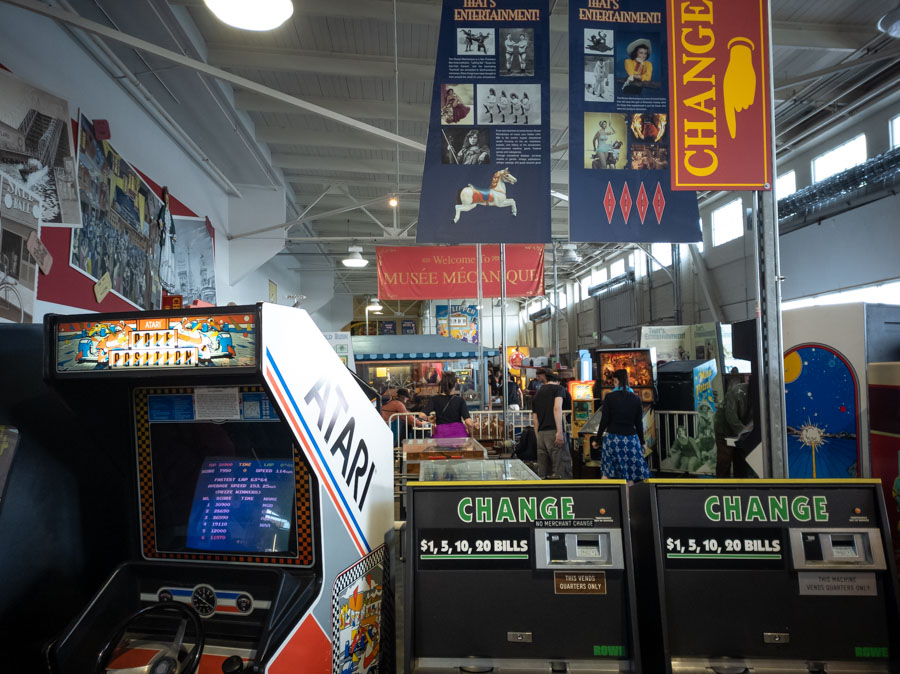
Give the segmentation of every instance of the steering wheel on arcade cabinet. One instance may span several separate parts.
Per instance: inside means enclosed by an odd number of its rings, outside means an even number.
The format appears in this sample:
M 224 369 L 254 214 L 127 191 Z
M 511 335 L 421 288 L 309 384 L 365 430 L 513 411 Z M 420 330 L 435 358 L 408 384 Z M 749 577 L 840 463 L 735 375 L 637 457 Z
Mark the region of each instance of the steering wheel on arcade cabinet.
M 197 670 L 204 647 L 205 638 L 200 616 L 187 605 L 172 601 L 153 603 L 137 611 L 123 621 L 110 639 L 106 643 L 99 653 L 93 669 L 93 674 L 192 674 Z M 110 670 L 106 668 L 110 657 L 124 635 L 135 622 L 146 615 L 166 611 L 173 611 L 181 614 L 181 620 L 172 642 L 152 658 L 146 665 Z M 194 646 L 183 658 L 179 659 L 180 652 L 188 620 L 191 622 L 196 636 Z

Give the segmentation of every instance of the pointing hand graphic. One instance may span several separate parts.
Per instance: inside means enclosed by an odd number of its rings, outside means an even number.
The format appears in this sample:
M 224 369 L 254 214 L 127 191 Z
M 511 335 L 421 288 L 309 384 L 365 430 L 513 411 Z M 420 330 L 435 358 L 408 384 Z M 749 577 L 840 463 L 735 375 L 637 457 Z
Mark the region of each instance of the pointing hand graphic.
M 744 110 L 751 106 L 754 102 L 756 90 L 756 73 L 753 66 L 752 58 L 753 42 L 743 37 L 736 37 L 729 41 L 728 46 L 730 50 L 729 61 L 724 77 L 723 88 L 723 101 L 728 129 L 732 140 L 736 135 L 736 112 Z

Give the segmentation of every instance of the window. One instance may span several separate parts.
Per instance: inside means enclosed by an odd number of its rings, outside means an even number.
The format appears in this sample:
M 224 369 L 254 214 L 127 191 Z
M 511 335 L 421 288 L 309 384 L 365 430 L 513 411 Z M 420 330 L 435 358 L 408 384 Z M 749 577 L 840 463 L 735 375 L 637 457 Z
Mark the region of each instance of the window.
M 865 134 L 860 134 L 852 139 L 813 159 L 812 164 L 812 179 L 814 183 L 826 179 L 867 160 L 866 139 Z
M 672 249 L 671 244 L 667 243 L 651 243 L 650 253 L 665 267 L 668 267 L 672 265 Z M 651 269 L 652 269 L 658 266 L 655 262 L 651 260 Z
M 890 120 L 890 140 L 892 149 L 900 147 L 900 114 Z
M 613 262 L 610 266 L 610 278 L 615 278 L 624 274 L 625 272 L 625 258 L 621 258 Z
M 580 280 L 581 290 L 581 294 L 583 299 L 589 297 L 589 289 L 591 285 L 591 278 L 590 274 Z
M 737 198 L 712 212 L 712 243 L 713 247 L 721 245 L 729 241 L 743 237 L 744 227 L 744 213 L 742 199 Z
M 592 286 L 595 286 L 606 281 L 607 279 L 607 271 L 605 267 L 593 269 L 591 275 L 591 282 Z
M 796 192 L 797 191 L 796 182 L 796 172 L 792 170 L 776 178 L 776 199 L 782 199 Z
M 559 310 L 564 310 L 567 306 L 567 296 L 565 288 L 561 288 L 558 297 L 559 297 L 558 306 Z

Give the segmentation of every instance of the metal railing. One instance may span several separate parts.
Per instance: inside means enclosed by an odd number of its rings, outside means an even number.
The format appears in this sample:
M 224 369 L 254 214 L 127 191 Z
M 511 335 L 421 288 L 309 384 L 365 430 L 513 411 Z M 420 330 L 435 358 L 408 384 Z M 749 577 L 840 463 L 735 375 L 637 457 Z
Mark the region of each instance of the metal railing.
M 701 474 L 714 474 L 715 452 L 713 443 L 711 458 L 707 453 L 705 461 L 699 456 L 690 460 L 675 447 L 679 439 L 679 430 L 683 428 L 682 442 L 691 444 L 691 450 L 696 452 L 696 446 L 700 424 L 700 419 L 697 411 L 673 411 L 655 410 L 655 421 L 657 441 L 657 450 L 653 468 L 662 472 L 669 472 Z M 712 469 L 708 468 L 711 461 Z

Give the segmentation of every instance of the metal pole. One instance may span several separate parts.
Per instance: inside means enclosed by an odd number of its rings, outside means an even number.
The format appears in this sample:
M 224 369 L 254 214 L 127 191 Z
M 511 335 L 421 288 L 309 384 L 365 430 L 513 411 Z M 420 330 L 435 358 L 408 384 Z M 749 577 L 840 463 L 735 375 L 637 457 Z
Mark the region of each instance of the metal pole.
M 754 192 L 755 217 L 753 221 L 758 265 L 758 338 L 760 390 L 761 431 L 766 477 L 785 478 L 789 476 L 787 450 L 784 387 L 783 346 L 781 316 L 781 282 L 777 201 L 774 189 Z M 773 139 L 769 149 L 772 172 L 774 177 L 775 160 L 774 93 L 770 84 L 768 118 L 769 128 Z M 771 0 L 769 0 L 769 42 L 771 45 Z M 771 59 L 769 65 L 769 81 L 774 83 Z
M 488 399 L 486 368 L 484 361 L 483 345 L 484 341 L 483 302 L 482 273 L 482 248 L 481 244 L 476 244 L 476 254 L 477 292 L 476 313 L 478 340 L 478 358 L 476 371 L 478 372 L 478 379 L 476 383 L 482 394 L 482 401 L 486 402 Z M 483 404 L 483 408 L 487 407 Z
M 553 265 L 554 305 L 553 309 L 554 313 L 554 347 L 556 364 L 561 361 L 559 349 L 559 300 L 558 285 L 557 262 L 557 244 L 553 245 Z
M 506 273 L 505 244 L 500 243 L 500 253 L 501 297 L 501 349 L 502 365 L 503 413 L 502 417 L 503 421 L 503 435 L 504 445 L 507 438 L 507 421 L 509 401 L 508 398 L 508 378 L 507 333 L 507 318 L 506 295 L 507 290 Z

